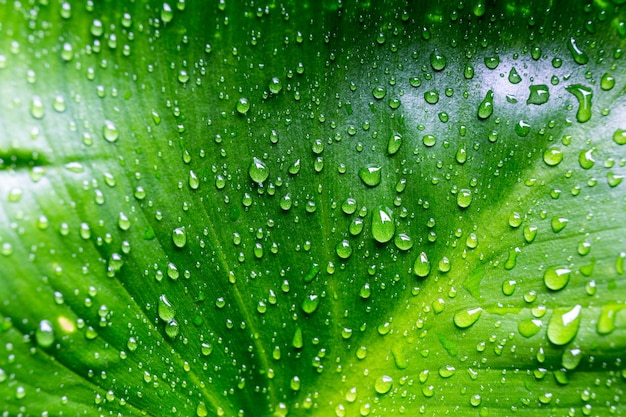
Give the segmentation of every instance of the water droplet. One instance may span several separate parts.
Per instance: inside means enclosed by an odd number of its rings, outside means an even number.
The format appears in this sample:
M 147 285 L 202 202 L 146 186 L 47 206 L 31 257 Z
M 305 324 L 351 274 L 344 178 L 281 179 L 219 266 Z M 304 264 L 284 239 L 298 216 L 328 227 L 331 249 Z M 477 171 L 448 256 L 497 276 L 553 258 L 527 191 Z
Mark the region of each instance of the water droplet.
M 561 150 L 557 148 L 553 147 L 548 149 L 544 152 L 543 159 L 547 166 L 555 166 L 561 163 L 563 159 L 563 154 Z
M 580 349 L 574 348 L 576 349 L 568 349 L 563 352 L 562 359 L 562 363 L 563 367 L 567 370 L 573 370 L 577 368 L 581 361 L 583 356 Z
M 200 401 L 197 406 L 196 409 L 196 416 L 199 417 L 204 417 L 208 416 L 209 412 L 206 405 L 203 401 Z
M 400 233 L 395 236 L 394 241 L 395 246 L 400 250 L 405 251 L 406 251 L 410 250 L 413 246 L 413 241 L 411 237 L 406 234 L 402 233 Z
M 347 259 L 352 255 L 352 251 L 353 251 L 349 241 L 347 240 L 343 240 L 337 244 L 336 248 L 336 252 L 338 256 L 342 259 Z
M 499 57 L 498 55 L 490 57 L 485 57 L 484 60 L 486 67 L 492 70 L 497 68 L 500 62 Z
M 518 322 L 518 331 L 524 338 L 529 338 L 535 335 L 540 331 L 543 326 L 543 322 L 538 319 L 533 319 L 527 318 L 529 319 L 524 319 Z
M 432 104 L 436 104 L 439 100 L 439 95 L 438 91 L 434 90 L 430 90 L 424 93 L 424 98 L 427 103 Z
M 173 18 L 173 11 L 171 7 L 168 3 L 163 3 L 163 4 L 160 15 L 161 16 L 161 20 L 165 23 L 169 23 Z
M 433 53 L 431 53 L 430 57 L 430 61 L 432 68 L 436 71 L 440 71 L 444 69 L 446 65 L 447 62 L 445 56 L 437 52 Z
M 586 150 L 582 150 L 579 155 L 578 161 L 581 168 L 585 169 L 589 169 L 593 167 L 595 163 L 595 161 L 593 158 L 592 154 L 595 150 L 595 148 L 591 148 L 593 149 Z
M 360 178 L 364 184 L 370 187 L 374 187 L 380 184 L 381 180 L 382 172 L 382 166 L 374 164 L 369 164 L 359 170 L 358 174 Z
M 588 56 L 577 46 L 576 41 L 576 40 L 572 37 L 568 43 L 568 48 L 571 53 L 573 58 L 575 62 L 581 65 L 588 64 L 589 60 Z
M 530 85 L 529 87 L 530 91 L 529 96 L 526 102 L 528 104 L 541 105 L 546 103 L 549 99 L 550 95 L 548 85 Z
M 393 380 L 392 377 L 385 375 L 382 376 L 376 379 L 374 387 L 377 393 L 382 395 L 388 393 L 391 389 L 393 384 Z
M 292 346 L 297 349 L 301 349 L 303 346 L 303 338 L 302 329 L 298 326 L 295 331 L 294 336 L 292 340 Z
M 181 228 L 177 228 L 172 231 L 172 239 L 175 246 L 179 248 L 183 248 L 186 244 L 186 232 L 184 227 L 179 227 Z
M 502 290 L 503 294 L 507 296 L 511 296 L 515 291 L 517 284 L 516 280 L 510 279 L 509 280 L 505 280 L 502 285 Z
M 318 307 L 320 300 L 319 296 L 314 294 L 313 294 L 306 297 L 305 298 L 302 303 L 301 307 L 304 312 L 308 314 L 311 314 L 315 312 Z
M 602 90 L 607 91 L 611 90 L 615 85 L 615 78 L 611 75 L 608 73 L 604 73 L 601 79 L 600 85 L 602 89 Z
M 103 133 L 104 139 L 111 143 L 116 141 L 119 137 L 119 132 L 117 128 L 114 123 L 108 120 L 104 120 Z
M 470 397 L 470 404 L 475 407 L 481 406 L 480 405 L 482 401 L 481 397 L 479 394 L 475 394 Z
M 122 212 L 119 213 L 118 221 L 118 225 L 121 230 L 125 231 L 129 229 L 131 225 L 130 219 Z
M 471 79 L 474 77 L 475 71 L 473 66 L 469 63 L 467 63 L 464 69 L 464 77 L 467 79 Z
M 35 338 L 37 345 L 43 348 L 47 348 L 53 345 L 55 338 L 54 330 L 50 321 L 46 320 L 42 320 L 37 328 L 35 332 Z
M 359 235 L 362 231 L 364 226 L 364 222 L 362 218 L 358 217 L 357 217 L 352 220 L 352 221 L 349 226 L 349 231 L 352 236 L 356 236 Z
M 571 308 L 556 308 L 549 322 L 547 332 L 548 338 L 554 345 L 566 345 L 574 339 L 578 331 L 579 327 L 582 308 L 579 304 Z
M 515 67 L 512 67 L 509 73 L 508 78 L 509 82 L 513 84 L 517 84 L 521 82 L 522 78 L 521 77 L 516 70 Z
M 458 327 L 462 329 L 468 328 L 477 322 L 480 317 L 482 313 L 483 309 L 479 307 L 470 309 L 458 311 L 454 314 L 454 324 Z
M 35 95 L 32 99 L 30 109 L 31 116 L 36 119 L 41 119 L 43 118 L 45 113 L 43 103 L 40 97 Z
M 171 321 L 175 316 L 175 309 L 171 303 L 167 298 L 165 294 L 162 294 L 159 298 L 157 306 L 157 312 L 160 319 L 166 322 Z
M 248 171 L 249 175 L 252 180 L 260 185 L 269 177 L 269 169 L 263 161 L 258 158 L 254 157 L 249 167 Z
M 613 139 L 615 143 L 619 145 L 623 145 L 626 144 L 626 129 L 618 129 L 614 132 L 613 137 Z
M 557 233 L 563 230 L 567 225 L 569 221 L 567 218 L 560 217 L 554 216 L 551 221 L 551 225 L 553 232 Z
M 380 205 L 377 209 L 372 211 L 372 234 L 375 240 L 381 243 L 385 243 L 391 240 L 395 233 L 395 225 L 391 209 Z
M 615 329 L 615 321 L 617 313 L 620 311 L 621 307 L 612 305 L 607 305 L 602 308 L 597 324 L 597 332 L 602 335 L 611 334 Z
M 402 144 L 402 136 L 398 134 L 395 134 L 390 137 L 388 142 L 387 151 L 389 155 L 394 155 L 400 148 Z
M 543 277 L 545 286 L 553 291 L 557 291 L 563 289 L 568 283 L 570 278 L 571 270 L 565 267 L 551 267 L 546 269 Z
M 386 88 L 382 86 L 378 86 L 373 89 L 372 93 L 375 99 L 380 100 L 384 98 L 386 94 Z
M 521 137 L 525 137 L 530 133 L 531 127 L 529 123 L 523 120 L 521 120 L 515 125 L 514 129 L 517 135 Z
M 353 198 L 348 198 L 342 203 L 341 207 L 343 212 L 348 215 L 354 214 L 357 208 L 357 203 L 355 199 Z
M 591 113 L 593 93 L 590 88 L 579 84 L 574 84 L 567 87 L 566 86 L 566 90 L 575 96 L 578 102 L 578 108 L 576 116 L 578 122 L 583 123 L 587 121 L 591 118 L 592 113 Z
M 237 101 L 236 108 L 237 112 L 243 115 L 244 115 L 248 112 L 250 108 L 250 104 L 247 98 L 242 97 Z
M 527 243 L 531 243 L 535 240 L 537 233 L 538 229 L 537 226 L 527 225 L 524 228 L 523 232 L 524 238 L 525 239 Z
M 470 206 L 473 198 L 471 190 L 467 189 L 460 189 L 457 194 L 457 205 L 461 208 L 466 208 Z
M 280 79 L 276 77 L 275 77 L 270 80 L 269 87 L 268 86 L 270 93 L 277 95 L 282 89 L 282 85 Z
M 490 90 L 486 93 L 485 97 L 479 105 L 478 109 L 477 114 L 480 119 L 486 119 L 492 115 L 493 111 L 493 97 L 494 95 L 492 90 Z
M 282 210 L 287 211 L 289 211 L 290 210 L 292 206 L 292 201 L 291 196 L 289 193 L 287 194 L 281 198 L 280 203 L 279 203 Z
M 429 275 L 431 269 L 431 265 L 429 260 L 425 252 L 421 252 L 415 260 L 413 269 L 415 274 L 419 277 L 423 278 Z
M 172 339 L 176 337 L 179 333 L 180 327 L 178 323 L 175 319 L 171 319 L 173 320 L 168 321 L 165 327 L 165 331 L 167 336 Z

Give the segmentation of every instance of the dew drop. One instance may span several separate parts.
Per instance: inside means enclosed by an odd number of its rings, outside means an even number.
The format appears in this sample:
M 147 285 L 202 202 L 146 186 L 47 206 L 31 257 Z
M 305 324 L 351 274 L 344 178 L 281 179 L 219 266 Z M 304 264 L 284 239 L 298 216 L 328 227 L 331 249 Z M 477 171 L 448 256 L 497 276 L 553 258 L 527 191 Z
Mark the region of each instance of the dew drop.
M 571 308 L 556 308 L 549 322 L 547 332 L 548 338 L 553 344 L 561 346 L 565 345 L 573 340 L 578 332 L 580 321 L 582 308 L 579 304 Z
M 617 313 L 620 311 L 620 307 L 611 305 L 605 305 L 602 309 L 598 320 L 596 329 L 598 334 L 605 335 L 612 333 L 616 329 L 615 322 Z
M 548 149 L 544 152 L 543 159 L 546 165 L 551 166 L 555 166 L 561 163 L 563 159 L 563 154 L 561 150 L 557 148 L 553 147 Z
M 530 85 L 529 87 L 530 91 L 529 96 L 526 102 L 528 104 L 541 105 L 546 103 L 549 99 L 550 95 L 548 85 Z
M 477 113 L 478 117 L 483 120 L 488 118 L 492 115 L 493 111 L 493 97 L 494 95 L 492 90 L 489 90 L 482 101 L 479 105 Z
M 248 171 L 249 175 L 252 180 L 260 185 L 269 177 L 269 169 L 265 163 L 261 159 L 254 157 L 249 167 Z
M 586 169 L 586 170 L 591 168 L 594 166 L 595 162 L 592 155 L 595 149 L 591 148 L 593 149 L 587 150 L 582 150 L 579 155 L 578 161 L 581 168 Z
M 45 113 L 43 103 L 40 97 L 35 95 L 32 99 L 30 109 L 31 116 L 36 119 L 41 119 L 43 118 Z
M 402 144 L 402 136 L 398 134 L 395 134 L 390 137 L 388 142 L 387 151 L 389 155 L 393 155 L 398 152 Z
M 618 129 L 614 132 L 613 137 L 613 139 L 616 144 L 621 145 L 625 145 L 626 143 L 626 129 Z
M 424 93 L 424 98 L 427 103 L 435 105 L 439 100 L 439 95 L 438 91 L 434 90 L 430 90 Z
M 602 89 L 602 90 L 607 91 L 611 90 L 615 85 L 615 78 L 611 75 L 607 73 L 604 73 L 601 79 L 600 85 Z
M 558 233 L 562 231 L 567 225 L 569 221 L 567 218 L 554 216 L 551 221 L 551 227 L 554 233 Z
M 347 259 L 352 255 L 352 251 L 353 251 L 349 241 L 347 240 L 343 240 L 337 244 L 336 248 L 336 252 L 338 256 L 342 259 Z
M 454 315 L 454 323 L 458 328 L 464 329 L 469 327 L 476 323 L 480 317 L 482 313 L 483 309 L 479 307 L 475 308 L 457 311 Z
M 541 320 L 528 318 L 529 319 L 524 319 L 518 322 L 518 331 L 524 338 L 529 338 L 537 334 L 541 330 L 543 326 L 543 322 Z
M 376 379 L 374 387 L 377 393 L 382 395 L 388 393 L 391 389 L 393 384 L 393 380 L 392 377 L 385 375 L 382 376 Z
M 381 243 L 389 242 L 393 237 L 395 233 L 395 225 L 391 209 L 383 206 L 380 206 L 372 212 L 372 234 L 375 240 Z
M 562 359 L 562 366 L 567 370 L 573 370 L 577 368 L 581 361 L 583 356 L 580 349 L 575 348 L 573 349 L 568 349 L 563 352 Z
M 588 63 L 589 59 L 587 55 L 576 45 L 576 40 L 572 37 L 568 43 L 568 48 L 574 60 L 578 64 L 583 65 Z
M 314 294 L 313 294 L 306 297 L 305 298 L 302 303 L 301 307 L 302 309 L 305 313 L 310 314 L 314 313 L 318 307 L 320 300 L 319 296 Z
M 163 3 L 160 14 L 161 18 L 161 20 L 165 23 L 170 23 L 173 18 L 173 11 L 171 7 L 168 3 Z
M 244 115 L 248 112 L 250 108 L 250 104 L 247 98 L 242 97 L 237 101 L 236 108 L 237 112 L 243 115 Z
M 42 320 L 37 328 L 35 332 L 35 338 L 37 345 L 43 348 L 47 348 L 53 345 L 55 338 L 54 330 L 50 321 L 46 320 Z
M 165 294 L 162 294 L 159 298 L 157 306 L 157 312 L 160 319 L 166 322 L 171 321 L 175 316 L 175 309 L 171 303 L 167 298 Z
M 517 135 L 521 137 L 527 137 L 530 132 L 531 128 L 530 124 L 526 121 L 524 120 L 520 120 L 515 125 L 514 129 Z
M 360 178 L 364 184 L 370 187 L 374 187 L 380 184 L 381 180 L 382 172 L 382 166 L 374 164 L 369 164 L 359 170 L 358 174 Z
M 282 89 L 282 85 L 280 79 L 276 77 L 275 77 L 270 80 L 269 87 L 268 86 L 270 93 L 271 93 L 275 95 L 279 93 Z
M 522 79 L 521 77 L 516 70 L 515 67 L 512 67 L 509 73 L 508 78 L 509 82 L 512 84 L 516 84 L 520 83 Z
M 433 53 L 431 53 L 430 57 L 430 61 L 432 68 L 436 71 L 441 71 L 445 68 L 447 61 L 445 57 L 441 54 L 437 52 Z
M 117 128 L 114 123 L 108 120 L 104 120 L 103 132 L 103 136 L 107 141 L 112 143 L 116 141 L 119 137 L 119 132 Z
M 400 233 L 395 236 L 394 241 L 395 246 L 396 246 L 399 250 L 406 251 L 410 250 L 413 246 L 413 242 L 412 238 L 408 235 L 403 233 Z
M 428 276 L 431 270 L 431 265 L 429 260 L 425 252 L 421 252 L 415 260 L 413 268 L 415 275 L 422 278 Z
M 471 190 L 467 189 L 460 189 L 457 194 L 457 204 L 459 207 L 464 209 L 470 206 L 472 201 L 472 194 Z
M 547 288 L 551 290 L 556 291 L 563 289 L 568 283 L 571 275 L 571 270 L 565 267 L 551 267 L 546 269 L 543 276 L 544 282 Z
M 589 120 L 592 114 L 591 111 L 593 94 L 592 90 L 588 87 L 578 84 L 574 84 L 567 87 L 566 86 L 566 90 L 575 96 L 578 102 L 578 108 L 576 116 L 578 122 L 583 123 Z
M 186 237 L 186 232 L 184 227 L 179 227 L 181 228 L 175 228 L 172 232 L 172 239 L 175 246 L 179 248 L 183 248 L 186 244 L 187 236 Z

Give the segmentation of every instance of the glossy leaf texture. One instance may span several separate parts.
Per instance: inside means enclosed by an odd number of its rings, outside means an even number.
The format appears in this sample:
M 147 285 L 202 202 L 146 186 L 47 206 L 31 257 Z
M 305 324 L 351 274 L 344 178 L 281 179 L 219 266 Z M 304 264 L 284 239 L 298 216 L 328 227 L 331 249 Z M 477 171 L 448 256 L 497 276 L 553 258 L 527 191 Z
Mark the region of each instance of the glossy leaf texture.
M 0 3 L 0 410 L 3 416 L 99 415 L 140 416 L 337 416 L 446 415 L 479 416 L 624 415 L 626 370 L 626 193 L 623 178 L 626 173 L 626 8 L 621 0 L 591 2 L 459 1 L 177 1 L 157 2 L 36 0 Z

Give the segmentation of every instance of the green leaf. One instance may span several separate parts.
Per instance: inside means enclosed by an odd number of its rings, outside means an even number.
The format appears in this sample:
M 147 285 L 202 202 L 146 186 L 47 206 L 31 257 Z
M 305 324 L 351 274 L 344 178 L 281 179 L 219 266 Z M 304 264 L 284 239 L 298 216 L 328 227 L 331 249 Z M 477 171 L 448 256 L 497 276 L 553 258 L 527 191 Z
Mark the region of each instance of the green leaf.
M 34 1 L 0 2 L 0 407 L 3 416 L 102 415 L 258 416 L 509 415 L 625 415 L 626 260 L 626 103 L 626 9 L 621 0 L 588 3 L 513 1 L 362 2 L 358 1 L 216 2 Z

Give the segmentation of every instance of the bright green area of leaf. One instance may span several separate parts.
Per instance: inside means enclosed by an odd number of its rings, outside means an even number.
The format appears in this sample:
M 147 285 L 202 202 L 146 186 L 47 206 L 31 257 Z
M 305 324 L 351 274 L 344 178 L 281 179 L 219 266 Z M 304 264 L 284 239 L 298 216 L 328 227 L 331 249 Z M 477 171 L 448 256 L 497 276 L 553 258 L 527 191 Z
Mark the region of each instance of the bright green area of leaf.
M 0 410 L 3 415 L 353 416 L 358 415 L 624 415 L 626 331 L 626 194 L 622 180 L 626 172 L 626 57 L 626 10 L 619 0 L 582 4 L 566 2 L 253 2 L 42 2 L 0 2 Z

